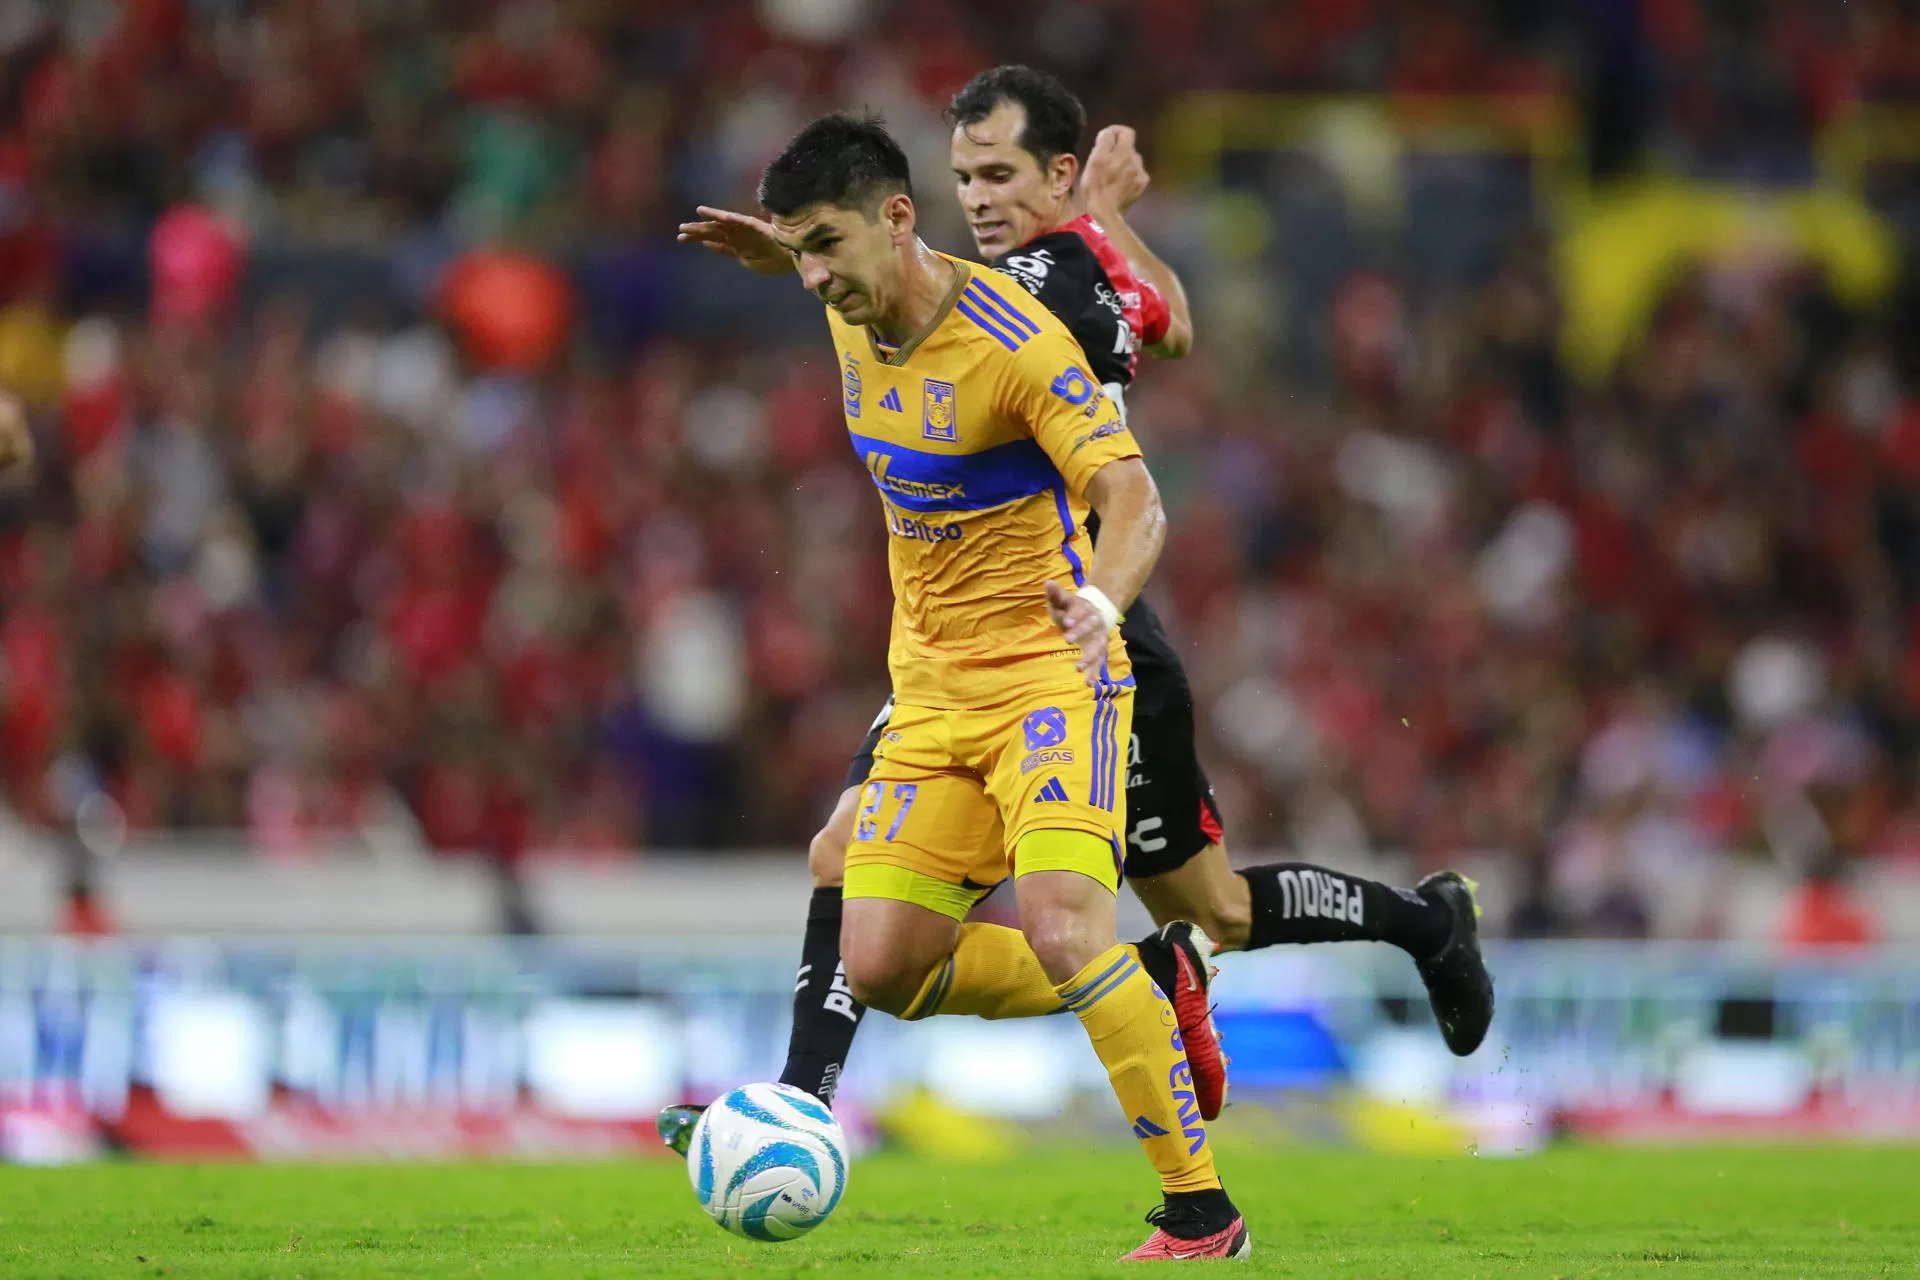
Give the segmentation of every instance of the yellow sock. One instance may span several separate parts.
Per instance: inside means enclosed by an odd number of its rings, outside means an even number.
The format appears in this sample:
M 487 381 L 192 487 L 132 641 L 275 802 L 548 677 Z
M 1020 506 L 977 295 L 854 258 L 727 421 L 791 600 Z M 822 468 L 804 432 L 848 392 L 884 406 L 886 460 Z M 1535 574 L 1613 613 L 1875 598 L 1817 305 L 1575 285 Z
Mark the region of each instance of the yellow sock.
M 1116 944 L 1057 989 L 1061 1000 L 1079 1017 L 1107 1071 L 1125 1114 L 1168 1193 L 1215 1189 L 1221 1186 L 1194 1096 L 1190 1072 L 1171 1005 L 1141 967 L 1136 947 Z
M 903 1018 L 914 1020 L 936 1015 L 968 1014 L 990 1019 L 1029 1017 L 1059 1012 L 1063 1004 L 1020 930 L 987 923 L 967 923 L 960 926 L 958 943 L 952 955 L 930 975 Z

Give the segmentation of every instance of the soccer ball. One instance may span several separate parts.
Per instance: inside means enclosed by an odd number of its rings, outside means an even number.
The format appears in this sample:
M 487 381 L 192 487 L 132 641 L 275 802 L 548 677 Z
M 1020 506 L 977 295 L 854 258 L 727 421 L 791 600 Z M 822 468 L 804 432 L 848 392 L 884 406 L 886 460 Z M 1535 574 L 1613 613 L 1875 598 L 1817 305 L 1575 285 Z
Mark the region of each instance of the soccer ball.
M 727 1231 L 759 1241 L 777 1241 L 795 1238 L 823 1222 L 836 1206 L 847 1183 L 846 1135 L 829 1110 L 813 1095 L 786 1085 L 758 1083 L 730 1091 L 707 1108 L 694 1128 L 687 1155 L 689 1176 L 705 1212 Z

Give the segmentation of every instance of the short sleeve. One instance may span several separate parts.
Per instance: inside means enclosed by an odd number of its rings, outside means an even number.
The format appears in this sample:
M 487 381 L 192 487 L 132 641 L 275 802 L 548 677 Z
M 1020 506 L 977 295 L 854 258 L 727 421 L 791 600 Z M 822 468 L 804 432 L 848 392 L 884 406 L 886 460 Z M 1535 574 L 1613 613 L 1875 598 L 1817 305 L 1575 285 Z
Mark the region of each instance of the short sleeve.
M 1080 348 L 1065 333 L 1047 330 L 1020 348 L 1013 360 L 1004 390 L 1005 408 L 1011 417 L 1024 424 L 1067 482 L 1072 493 L 1081 497 L 1093 475 L 1109 462 L 1142 455 L 1120 411 L 1089 372 Z
M 1153 346 L 1165 338 L 1171 322 L 1170 308 L 1164 296 L 1154 285 L 1136 276 L 1141 302 L 1142 317 L 1140 338 L 1142 346 Z

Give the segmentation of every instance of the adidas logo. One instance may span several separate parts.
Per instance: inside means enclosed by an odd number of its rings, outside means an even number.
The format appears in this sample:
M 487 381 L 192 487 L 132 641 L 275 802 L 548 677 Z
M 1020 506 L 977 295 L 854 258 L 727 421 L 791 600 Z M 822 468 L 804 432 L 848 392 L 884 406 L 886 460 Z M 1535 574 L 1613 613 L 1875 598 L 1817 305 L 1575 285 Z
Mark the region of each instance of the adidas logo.
M 1035 797 L 1036 802 L 1067 802 L 1069 798 L 1057 777 L 1053 777 L 1048 780 Z
M 903 411 L 897 387 L 889 389 L 886 395 L 879 402 L 881 408 L 897 412 Z
M 1143 1116 L 1136 1116 L 1133 1128 L 1134 1137 L 1141 1139 L 1166 1136 L 1168 1132 Z

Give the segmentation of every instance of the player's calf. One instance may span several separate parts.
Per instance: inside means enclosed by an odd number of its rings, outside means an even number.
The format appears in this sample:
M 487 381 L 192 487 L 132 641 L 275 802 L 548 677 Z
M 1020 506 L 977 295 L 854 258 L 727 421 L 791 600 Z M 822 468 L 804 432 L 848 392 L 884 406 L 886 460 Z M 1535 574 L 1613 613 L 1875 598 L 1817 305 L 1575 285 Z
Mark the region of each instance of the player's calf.
M 1225 895 L 1213 899 L 1191 918 L 1191 922 L 1201 929 L 1213 943 L 1215 953 L 1246 950 L 1251 932 L 1251 907 L 1250 894 L 1237 897 Z
M 1420 961 L 1446 945 L 1454 929 L 1451 909 L 1416 892 L 1309 864 L 1278 863 L 1238 871 L 1249 887 L 1251 915 L 1247 950 L 1277 945 L 1348 941 L 1383 941 L 1401 948 Z
M 1221 843 L 1209 844 L 1177 867 L 1151 875 L 1129 877 L 1129 882 L 1158 925 L 1184 920 L 1196 925 L 1211 939 L 1216 953 L 1247 949 L 1252 923 L 1252 902 L 1249 881 L 1232 869 Z

